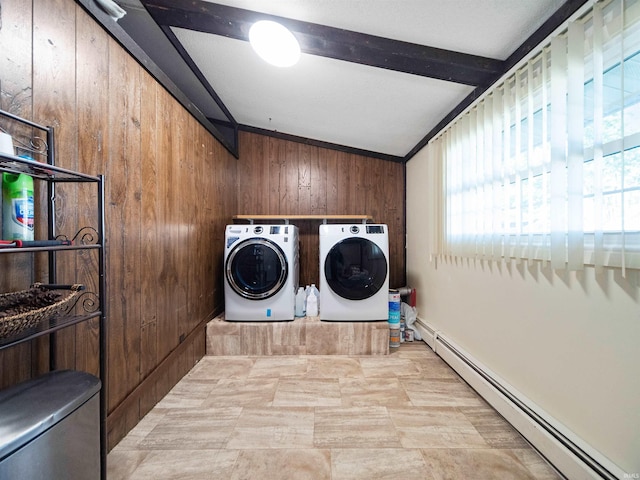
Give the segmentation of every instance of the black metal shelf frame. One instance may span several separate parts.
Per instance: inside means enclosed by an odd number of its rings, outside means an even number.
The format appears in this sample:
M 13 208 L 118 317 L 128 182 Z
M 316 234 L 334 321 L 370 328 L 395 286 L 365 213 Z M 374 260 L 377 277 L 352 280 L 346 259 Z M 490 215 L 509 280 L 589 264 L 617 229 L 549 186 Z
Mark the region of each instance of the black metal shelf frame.
M 86 315 L 64 316 L 53 318 L 48 321 L 43 322 L 32 328 L 28 329 L 20 334 L 0 339 L 0 349 L 8 348 L 38 337 L 55 332 L 70 326 L 84 322 L 102 315 L 102 311 L 98 311 Z
M 38 130 L 44 134 L 47 139 L 36 148 L 33 138 L 42 139 L 37 136 L 30 138 L 28 144 L 22 143 L 22 149 L 46 157 L 46 163 L 31 159 L 0 152 L 0 172 L 24 173 L 47 183 L 47 224 L 48 240 L 57 238 L 55 219 L 55 184 L 60 183 L 96 183 L 96 214 L 95 243 L 84 244 L 82 237 L 80 244 L 40 247 L 8 248 L 0 248 L 0 254 L 12 254 L 42 252 L 48 254 L 49 283 L 56 284 L 57 260 L 57 253 L 72 250 L 98 250 L 98 293 L 88 292 L 82 295 L 95 295 L 94 303 L 89 312 L 86 308 L 83 314 L 63 316 L 50 320 L 17 335 L 0 340 L 0 350 L 11 347 L 44 335 L 49 335 L 50 369 L 54 371 L 56 367 L 55 348 L 57 331 L 99 317 L 99 373 L 102 386 L 100 392 L 100 437 L 101 479 L 106 480 L 107 442 L 107 430 L 106 426 L 107 406 L 106 305 L 105 252 L 105 214 L 104 179 L 103 175 L 94 176 L 55 166 L 54 127 L 43 126 L 0 109 L 0 118 L 10 119 L 24 127 Z M 74 238 L 78 237 L 83 229 L 80 229 Z M 83 301 L 81 296 L 79 303 Z

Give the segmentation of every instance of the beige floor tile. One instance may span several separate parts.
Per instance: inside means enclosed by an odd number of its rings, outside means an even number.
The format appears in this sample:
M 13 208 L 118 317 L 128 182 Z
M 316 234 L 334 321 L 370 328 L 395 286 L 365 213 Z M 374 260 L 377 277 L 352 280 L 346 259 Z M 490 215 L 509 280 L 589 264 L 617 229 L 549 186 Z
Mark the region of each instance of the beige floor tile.
M 257 357 L 253 366 L 249 374 L 249 378 L 276 378 L 288 376 L 302 376 L 306 374 L 308 367 L 308 361 L 306 357 L 294 356 L 276 356 L 274 357 Z
M 110 480 L 128 480 L 132 478 L 133 473 L 136 469 L 149 453 L 148 451 L 130 450 L 125 446 L 119 444 L 109 453 L 107 461 L 107 478 Z
M 216 478 L 229 478 L 236 461 L 238 455 L 237 451 L 211 450 L 203 450 L 183 451 L 153 451 L 147 456 L 129 478 L 133 480 L 210 480 Z
M 173 389 L 156 405 L 159 408 L 191 408 L 200 406 L 215 387 L 217 380 L 194 380 L 190 378 L 183 378 L 179 383 L 175 385 Z
M 389 344 L 389 330 L 380 328 L 372 330 L 371 335 L 371 355 L 381 355 L 388 356 L 390 351 Z
M 306 376 L 309 378 L 361 378 L 364 376 L 359 359 L 343 356 L 308 356 L 308 370 Z
M 371 449 L 361 448 L 359 449 L 333 449 L 331 453 L 332 473 L 332 480 L 426 480 L 434 478 L 426 471 L 426 466 L 420 450 L 391 448 Z
M 342 342 L 346 344 L 346 353 L 353 355 L 377 354 L 386 353 L 388 342 L 388 329 L 385 336 L 387 339 L 384 352 L 378 351 L 379 346 L 377 344 L 379 337 L 374 334 L 381 330 L 375 327 L 377 324 L 383 322 L 358 322 L 354 323 L 350 323 L 352 329 L 349 333 L 353 337 L 347 342 Z M 384 322 L 385 328 L 388 322 Z
M 314 444 L 317 448 L 401 448 L 400 440 L 386 408 L 378 406 L 370 406 L 368 407 L 333 408 L 316 408 L 315 413 Z
M 340 378 L 340 388 L 343 407 L 368 406 L 374 405 L 383 406 L 406 407 L 412 404 L 397 378 Z
M 209 380 L 214 380 L 226 378 L 247 378 L 254 364 L 255 360 L 246 356 L 206 356 L 201 359 L 187 375 L 188 379 Z
M 119 442 L 116 448 L 136 450 L 140 442 L 144 440 L 147 435 L 159 424 L 163 421 L 165 416 L 170 411 L 156 406 L 142 418 L 138 424 L 130 431 L 124 439 Z
M 272 404 L 278 383 L 278 379 L 268 378 L 255 378 L 233 379 L 224 378 L 219 381 L 202 404 L 203 407 L 248 406 L 254 407 L 267 406 Z
M 400 377 L 400 382 L 414 406 L 418 407 L 460 406 L 482 406 L 486 405 L 470 387 L 461 381 L 456 379 L 424 379 L 406 378 Z
M 296 321 L 290 322 L 275 322 L 273 325 L 273 343 L 272 348 L 274 349 L 285 347 L 298 347 L 302 353 L 306 350 L 306 326 L 302 319 L 296 319 Z
M 462 478 L 511 480 L 531 480 L 535 478 L 525 466 L 506 451 L 494 449 L 475 449 L 454 448 L 450 449 L 423 449 L 422 453 L 428 468 L 437 480 L 458 480 Z
M 243 354 L 258 355 L 272 355 L 273 353 L 272 347 L 273 343 L 273 322 L 264 322 L 259 324 L 257 329 L 253 322 L 243 322 L 240 327 L 240 332 L 241 351 Z
M 237 334 L 217 334 L 208 333 L 206 336 L 206 349 L 207 355 L 243 355 L 242 346 L 242 338 L 239 333 Z
M 406 448 L 439 448 L 443 447 L 458 448 L 479 448 L 487 447 L 487 444 L 468 419 L 460 412 L 453 408 L 432 408 L 428 409 L 414 408 L 406 408 L 402 409 L 388 408 L 389 414 L 397 430 L 402 446 Z
M 382 377 L 391 378 L 407 376 L 416 376 L 421 372 L 416 365 L 411 359 L 394 356 L 387 357 L 383 356 L 373 356 L 371 357 L 364 357 L 360 358 L 361 366 L 365 377 Z
M 240 407 L 225 407 L 227 408 L 195 409 L 178 409 L 170 411 L 160 423 L 138 444 L 139 448 L 150 450 L 164 449 L 173 450 L 190 450 L 224 448 L 236 424 L 242 410 Z
M 400 348 L 394 349 L 394 355 L 403 358 L 433 359 L 434 358 L 439 359 L 435 352 L 422 341 L 416 341 L 412 342 L 406 342 L 402 343 Z
M 313 323 L 308 323 L 306 327 L 306 345 L 308 354 L 323 355 L 344 355 L 349 353 L 349 347 L 342 342 L 337 341 L 340 337 L 340 332 L 341 328 L 339 322 L 325 322 L 323 323 L 315 322 Z
M 455 379 L 459 380 L 460 378 L 457 373 L 450 368 L 444 361 L 438 358 L 421 358 L 409 357 L 415 364 L 420 373 L 419 374 L 420 378 L 431 379 Z
M 527 448 L 513 449 L 507 452 L 508 454 L 513 456 L 516 458 L 529 470 L 536 480 L 559 480 L 560 477 L 554 468 L 550 465 L 535 451 L 527 445 Z
M 482 407 L 459 407 L 458 410 L 464 414 L 474 426 L 487 443 L 491 448 L 504 449 L 509 449 L 528 448 L 529 446 L 526 441 L 510 424 L 491 407 L 487 405 Z
M 277 388 L 273 402 L 273 407 L 296 406 L 337 406 L 341 405 L 339 379 L 281 378 L 278 382 Z
M 299 480 L 331 480 L 330 451 L 318 449 L 297 449 L 295 450 L 246 450 L 240 451 L 233 471 L 230 477 L 211 477 L 215 478 L 228 478 L 232 480 L 251 480 L 292 479 Z
M 244 408 L 240 416 L 227 444 L 227 449 L 284 449 L 313 448 L 314 426 L 314 411 L 313 407 L 299 408 L 273 408 L 264 409 Z

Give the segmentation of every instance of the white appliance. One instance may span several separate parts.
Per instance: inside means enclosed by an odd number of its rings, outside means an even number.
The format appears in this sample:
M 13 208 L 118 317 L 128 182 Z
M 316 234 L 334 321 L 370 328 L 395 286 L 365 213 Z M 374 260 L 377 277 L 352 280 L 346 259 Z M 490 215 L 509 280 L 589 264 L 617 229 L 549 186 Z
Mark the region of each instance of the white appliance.
M 319 230 L 320 262 L 320 319 L 330 321 L 373 321 L 388 320 L 389 267 L 388 262 L 388 237 L 387 224 L 356 224 L 352 225 L 330 224 L 321 224 Z
M 292 321 L 295 315 L 295 296 L 298 285 L 299 265 L 299 243 L 297 226 L 288 224 L 283 225 L 226 225 L 225 235 L 224 268 L 225 319 L 231 321 Z

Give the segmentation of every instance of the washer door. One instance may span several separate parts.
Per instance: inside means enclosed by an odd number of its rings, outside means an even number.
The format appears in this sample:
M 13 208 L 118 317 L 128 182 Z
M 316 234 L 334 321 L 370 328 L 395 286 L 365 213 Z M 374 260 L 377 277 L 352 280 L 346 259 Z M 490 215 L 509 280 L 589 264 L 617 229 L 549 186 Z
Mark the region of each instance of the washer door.
M 383 287 L 387 274 L 387 260 L 382 250 L 373 242 L 365 238 L 347 238 L 335 244 L 325 258 L 324 271 L 327 284 L 338 296 L 351 300 L 364 300 L 376 294 Z
M 225 269 L 226 278 L 229 284 L 235 292 L 245 298 L 253 300 L 262 300 L 272 297 L 285 285 L 288 275 L 288 264 L 284 253 L 278 245 L 266 238 L 251 238 L 240 243 L 232 250 L 227 259 Z

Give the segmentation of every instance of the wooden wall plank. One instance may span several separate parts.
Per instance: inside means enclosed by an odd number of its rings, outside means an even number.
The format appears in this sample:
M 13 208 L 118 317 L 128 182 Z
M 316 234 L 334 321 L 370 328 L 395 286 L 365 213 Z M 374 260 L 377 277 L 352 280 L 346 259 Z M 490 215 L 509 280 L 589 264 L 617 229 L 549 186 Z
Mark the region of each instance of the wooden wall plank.
M 303 208 L 306 209 L 310 208 L 310 189 L 308 185 L 300 185 L 300 180 L 306 177 L 299 172 L 309 172 L 308 158 L 300 156 L 303 151 L 299 148 L 303 145 L 290 142 L 286 144 L 284 161 L 281 167 L 281 171 L 283 175 L 281 178 L 281 189 L 285 195 L 281 195 L 280 206 L 280 212 L 287 213 L 292 210 L 298 211 Z
M 108 115 L 108 99 L 103 95 L 96 95 L 96 92 L 108 90 L 108 36 L 99 26 L 92 22 L 80 7 L 76 7 L 77 42 L 76 51 L 76 90 L 78 127 L 78 170 L 94 175 L 102 174 L 105 168 L 104 145 L 107 136 L 106 127 Z M 80 324 L 76 328 L 76 368 L 99 376 L 99 358 L 95 353 L 99 348 L 99 318 Z M 77 267 L 75 281 L 86 286 L 86 298 L 92 298 L 97 308 L 97 297 L 93 295 L 99 291 L 98 278 L 98 255 L 96 251 L 81 251 L 75 254 Z M 97 187 L 93 184 L 85 184 L 77 188 L 77 224 L 76 229 L 87 226 L 97 230 L 98 226 L 97 207 L 96 203 Z
M 311 187 L 312 180 L 311 173 L 311 162 L 310 147 L 304 144 L 297 144 L 290 142 L 288 150 L 290 152 L 288 156 L 286 166 L 288 174 L 286 182 L 289 192 L 289 197 L 284 199 L 284 204 L 280 209 L 287 213 L 297 214 L 304 211 L 311 212 L 311 198 L 312 200 Z
M 339 173 L 339 167 L 338 163 L 339 159 L 339 152 L 332 150 L 327 152 L 323 157 L 325 160 L 326 188 L 326 207 L 324 213 L 331 214 L 338 211 L 345 211 L 344 206 L 340 207 L 339 198 L 339 186 L 340 182 Z M 319 165 L 320 165 L 321 151 L 319 148 L 316 152 L 316 157 Z
M 269 193 L 265 211 L 265 205 L 256 205 L 254 200 L 252 200 L 250 194 L 244 193 L 245 201 L 242 205 L 242 208 L 251 209 L 256 207 L 260 209 L 261 213 L 268 214 L 272 212 L 276 214 L 280 214 L 280 198 L 281 194 L 280 185 L 280 170 L 283 162 L 281 149 L 282 143 L 270 137 L 266 139 L 268 147 L 266 160 L 269 166 L 268 175 L 260 179 L 261 183 L 260 188 L 266 188 Z M 250 181 L 251 175 L 244 175 L 247 171 L 247 166 L 259 165 L 262 161 L 251 156 L 252 161 L 246 165 L 243 161 L 242 174 L 242 182 L 239 186 L 239 192 L 245 192 L 244 181 Z M 268 179 L 268 183 L 264 186 L 264 179 Z M 259 180 L 255 178 L 254 182 Z
M 175 307 L 174 287 L 178 281 L 176 267 L 175 251 L 172 247 L 174 240 L 172 233 L 175 227 L 175 215 L 173 211 L 178 199 L 172 188 L 178 168 L 177 161 L 166 161 L 173 158 L 172 144 L 178 141 L 173 126 L 172 100 L 167 91 L 159 91 L 158 102 L 158 112 L 166 112 L 160 117 L 162 121 L 158 123 L 158 135 L 159 143 L 158 150 L 162 156 L 158 163 L 159 224 L 163 226 L 159 231 L 158 241 L 160 249 L 158 256 L 161 268 L 158 285 L 158 356 L 163 359 L 177 344 L 178 334 L 178 324 L 173 314 Z
M 327 153 L 326 159 L 321 159 L 319 153 L 319 148 L 314 146 L 309 146 L 310 152 L 311 176 L 310 191 L 311 203 L 310 208 L 311 214 L 328 214 L 327 205 L 327 200 L 329 195 L 328 176 L 329 166 L 334 167 L 335 163 L 331 161 L 336 157 L 329 151 L 322 153 Z M 336 186 L 333 183 L 332 187 Z M 336 192 L 330 192 L 333 194 Z
M 238 162 L 242 173 L 237 192 L 239 214 L 365 214 L 372 215 L 376 223 L 388 223 L 390 235 L 390 286 L 404 286 L 404 241 L 405 233 L 403 221 L 404 201 L 404 165 L 392 162 L 297 143 L 247 132 L 240 132 L 239 140 L 241 155 Z M 319 283 L 319 250 L 318 233 L 319 221 L 296 221 L 300 231 L 300 284 Z M 260 195 L 252 196 L 250 191 L 265 187 L 269 192 L 269 210 L 265 211 Z M 264 175 L 263 164 L 269 164 L 269 175 Z M 263 150 L 253 147 L 259 144 L 269 145 Z
M 348 186 L 348 204 L 350 208 L 364 208 L 366 211 L 365 180 L 364 176 L 366 167 L 364 158 L 362 157 L 351 153 L 348 157 L 350 183 Z M 379 222 L 379 219 L 374 219 L 375 222 Z
M 197 136 L 193 143 L 193 152 L 194 160 L 191 184 L 192 188 L 192 198 L 190 204 L 197 206 L 194 210 L 195 218 L 191 225 L 191 229 L 189 245 L 189 263 L 196 272 L 198 276 L 189 276 L 190 285 L 189 290 L 190 294 L 188 315 L 194 327 L 200 319 L 205 317 L 210 307 L 207 303 L 207 289 L 211 285 L 201 280 L 206 277 L 206 264 L 211 261 L 212 248 L 195 248 L 195 246 L 206 246 L 210 240 L 206 235 L 207 216 L 211 214 L 210 202 L 212 201 L 212 182 L 202 182 L 198 180 L 212 174 L 205 169 L 205 162 L 206 154 L 204 133 L 197 128 L 197 122 L 190 116 L 192 124 L 189 130 L 195 132 Z M 201 255 L 207 258 L 201 260 Z
M 188 220 L 188 230 L 187 235 L 182 237 L 181 242 L 184 248 L 186 270 L 184 274 L 188 280 L 185 286 L 186 290 L 186 297 L 185 322 L 186 328 L 184 332 L 185 336 L 196 326 L 199 320 L 198 313 L 199 308 L 197 304 L 199 296 L 198 286 L 200 276 L 195 274 L 200 270 L 200 262 L 197 256 L 197 249 L 193 245 L 200 245 L 199 226 L 202 221 L 202 211 L 200 207 L 201 199 L 198 193 L 198 167 L 202 160 L 198 143 L 199 138 L 196 120 L 186 111 L 185 116 L 188 127 L 186 131 L 187 139 L 186 138 L 187 154 L 184 162 L 189 174 L 184 184 L 187 191 L 184 207 L 184 217 L 183 221 Z
M 195 205 L 189 203 L 189 181 L 191 160 L 187 159 L 188 151 L 187 142 L 192 143 L 193 139 L 188 132 L 188 115 L 180 105 L 173 103 L 172 108 L 174 122 L 172 126 L 174 130 L 174 141 L 172 145 L 172 155 L 175 166 L 170 191 L 170 197 L 172 197 L 170 231 L 174 264 L 176 278 L 180 279 L 173 284 L 172 301 L 172 312 L 173 318 L 177 325 L 177 336 L 174 340 L 176 345 L 180 342 L 180 337 L 184 338 L 188 332 L 187 307 L 187 296 L 189 268 L 187 250 L 189 246 L 189 222 Z
M 56 129 L 56 163 L 66 168 L 76 169 L 78 144 L 76 90 L 76 58 L 75 53 L 76 31 L 76 8 L 73 3 L 50 0 L 33 2 L 33 56 L 41 60 L 33 63 L 33 117 L 39 123 L 52 126 Z M 73 236 L 77 230 L 78 220 L 76 207 L 78 198 L 76 189 L 65 185 L 56 189 L 56 219 L 57 233 Z M 58 368 L 74 368 L 76 356 L 75 328 L 68 328 L 56 334 L 56 355 Z M 76 276 L 76 254 L 59 255 L 58 281 L 73 283 Z M 41 206 L 37 209 L 41 212 L 45 209 Z
M 158 231 L 157 205 L 158 201 L 158 180 L 157 170 L 158 150 L 157 127 L 157 98 L 158 84 L 144 71 L 141 78 L 141 106 L 140 119 L 142 127 L 141 132 L 141 178 L 142 182 L 141 197 L 141 272 L 140 363 L 140 374 L 142 379 L 146 378 L 153 370 L 158 363 L 157 311 L 158 285 L 159 272 L 157 259 Z M 150 410 L 157 401 L 157 393 L 154 385 L 140 398 L 140 415 L 143 415 Z
M 21 0 L 4 0 L 0 13 L 1 26 L 0 34 L 0 108 L 26 118 L 32 117 L 32 3 Z M 43 367 L 36 361 L 36 355 L 32 355 L 32 344 L 37 341 L 0 351 L 0 364 L 4 366 L 0 371 L 0 389 L 27 379 L 31 376 L 33 360 L 33 370 L 38 371 Z M 35 279 L 32 275 L 33 260 L 31 255 L 0 255 L 0 292 L 20 291 Z M 2 121 L 0 126 L 16 137 L 24 131 L 9 123 Z M 37 198 L 41 206 L 44 197 L 41 193 Z M 39 348 L 34 344 L 34 349 Z
M 0 79 L 0 108 L 30 119 L 32 112 L 32 54 L 32 22 L 33 10 L 31 1 L 27 2 L 23 0 L 3 0 L 0 15 L 2 26 L 0 30 L 0 45 L 3 53 L 0 57 L 0 64 L 2 75 Z
M 108 184 L 106 203 L 107 227 L 106 226 L 108 295 L 110 317 L 108 326 L 109 344 L 109 377 L 108 402 L 110 409 L 138 384 L 140 377 L 140 331 L 139 327 L 140 311 L 140 128 L 140 69 L 115 41 L 109 40 L 109 83 L 108 87 L 109 105 L 108 140 L 107 150 L 108 160 L 105 171 Z
M 239 162 L 225 151 L 220 143 L 210 140 L 211 144 L 210 165 L 215 165 L 216 198 L 213 204 L 219 207 L 214 209 L 215 220 L 211 227 L 213 231 L 212 238 L 212 249 L 215 254 L 213 261 L 214 270 L 209 278 L 214 277 L 214 285 L 215 305 L 223 305 L 223 252 L 225 229 L 225 225 L 232 223 L 232 217 L 238 209 L 237 193 L 241 182 L 244 186 L 245 172 L 239 169 Z M 216 245 L 220 246 L 219 250 Z

